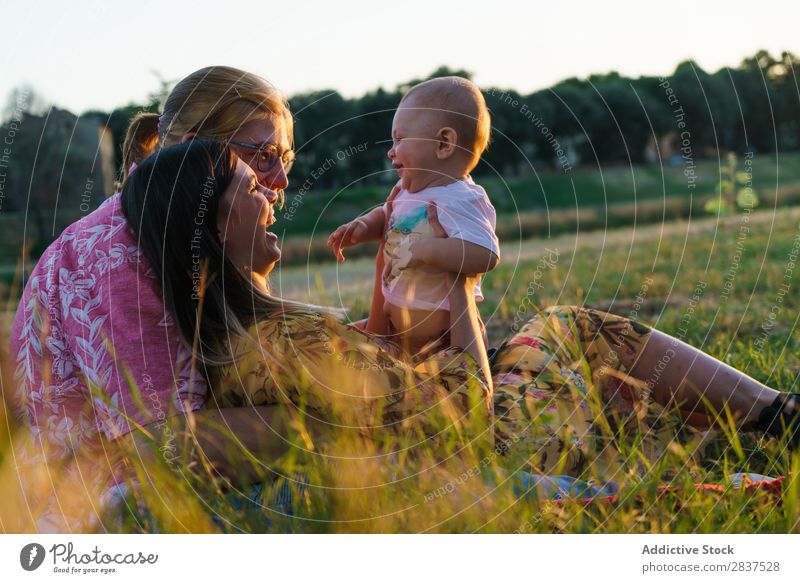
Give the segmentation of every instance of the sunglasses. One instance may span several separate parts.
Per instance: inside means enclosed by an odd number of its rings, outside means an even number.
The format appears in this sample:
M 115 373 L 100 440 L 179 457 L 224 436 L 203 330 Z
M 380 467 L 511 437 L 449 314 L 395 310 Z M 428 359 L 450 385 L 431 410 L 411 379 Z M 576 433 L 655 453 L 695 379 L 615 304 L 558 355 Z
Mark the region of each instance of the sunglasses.
M 230 144 L 252 151 L 252 153 L 240 157 L 252 168 L 256 168 L 261 172 L 266 173 L 274 169 L 279 160 L 281 162 L 284 172 L 288 175 L 296 159 L 294 150 L 290 149 L 282 151 L 275 144 L 258 144 L 229 140 Z

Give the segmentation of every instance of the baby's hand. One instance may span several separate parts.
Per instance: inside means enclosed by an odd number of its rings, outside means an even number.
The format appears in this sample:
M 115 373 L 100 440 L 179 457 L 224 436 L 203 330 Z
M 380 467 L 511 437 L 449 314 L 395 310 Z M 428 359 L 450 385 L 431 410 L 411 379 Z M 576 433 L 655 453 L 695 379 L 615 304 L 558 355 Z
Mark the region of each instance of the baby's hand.
M 361 219 L 355 219 L 337 228 L 329 237 L 327 241 L 327 246 L 331 248 L 335 256 L 340 263 L 345 260 L 342 250 L 355 245 L 362 241 L 368 230 L 367 224 Z

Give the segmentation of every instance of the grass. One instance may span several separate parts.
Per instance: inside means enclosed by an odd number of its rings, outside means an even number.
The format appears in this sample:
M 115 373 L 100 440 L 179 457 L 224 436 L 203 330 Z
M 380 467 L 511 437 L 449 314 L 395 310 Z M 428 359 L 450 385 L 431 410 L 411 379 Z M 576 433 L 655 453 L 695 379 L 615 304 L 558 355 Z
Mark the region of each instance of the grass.
M 613 477 L 626 485 L 617 504 L 544 503 L 519 500 L 514 493 L 514 473 L 525 460 L 497 457 L 483 444 L 465 440 L 463 433 L 447 432 L 436 441 L 409 449 L 417 435 L 383 435 L 367 441 L 339 431 L 320 442 L 308 436 L 303 416 L 296 415 L 285 437 L 296 446 L 286 455 L 259 469 L 271 489 L 293 480 L 303 474 L 312 486 L 296 496 L 294 521 L 269 510 L 270 526 L 265 526 L 263 512 L 240 508 L 229 496 L 234 486 L 205 466 L 169 465 L 161 458 L 143 462 L 138 454 L 132 456 L 134 468 L 151 479 L 132 502 L 149 508 L 105 527 L 116 532 L 186 532 L 227 531 L 356 532 L 703 533 L 800 532 L 798 459 L 777 442 L 752 435 L 709 435 L 703 448 L 696 445 L 700 435 L 684 433 L 660 458 L 643 469 L 636 443 L 619 445 L 631 457 Z M 711 217 L 599 232 L 563 234 L 547 240 L 511 241 L 503 246 L 503 264 L 485 278 L 482 311 L 493 344 L 497 344 L 513 326 L 533 315 L 534 306 L 582 304 L 633 316 L 702 349 L 767 384 L 781 390 L 795 390 L 800 364 L 800 334 L 796 325 L 800 309 L 800 267 L 794 245 L 800 234 L 800 208 L 738 214 L 721 220 Z M 365 315 L 371 283 L 371 261 L 364 259 L 345 263 L 285 268 L 274 274 L 273 286 L 278 295 L 347 307 L 353 319 Z M 25 528 L 25 498 L 38 482 L 19 483 L 10 452 L 10 436 L 20 437 L 0 410 L 0 443 L 0 529 L 11 531 Z M 722 497 L 693 490 L 696 482 L 725 483 L 732 473 L 743 471 L 787 476 L 781 503 L 767 494 L 732 491 Z M 90 496 L 78 487 L 69 494 L 88 507 Z M 656 490 L 668 476 L 676 489 L 664 495 Z M 591 471 L 587 477 L 603 480 L 610 476 Z
M 487 191 L 497 212 L 498 235 L 502 241 L 549 237 L 565 233 L 601 230 L 631 225 L 638 225 L 706 215 L 704 204 L 716 196 L 721 177 L 718 160 L 707 159 L 696 161 L 693 188 L 689 189 L 684 166 L 664 166 L 657 164 L 626 166 L 581 167 L 568 174 L 550 171 L 526 174 L 507 180 L 491 176 L 481 176 L 476 179 Z M 331 254 L 325 245 L 326 238 L 335 228 L 384 201 L 390 186 L 361 186 L 357 184 L 337 191 L 313 189 L 301 196 L 288 190 L 286 196 L 286 207 L 273 228 L 282 237 L 283 264 L 290 265 L 330 261 Z M 752 187 L 759 196 L 761 208 L 774 208 L 800 204 L 800 152 L 779 155 L 756 155 L 746 167 L 743 157 L 738 158 L 739 171 L 748 170 Z M 374 256 L 375 246 L 361 246 L 348 251 L 351 257 Z
M 477 177 L 478 183 L 484 186 L 498 213 L 498 236 L 504 241 L 555 236 L 559 234 L 662 222 L 673 219 L 703 216 L 705 203 L 715 195 L 721 178 L 720 161 L 716 159 L 700 159 L 694 165 L 694 188 L 689 190 L 684 165 L 645 164 L 632 166 L 614 165 L 579 167 L 568 173 L 531 168 L 516 177 L 507 179 L 485 173 Z M 281 237 L 284 265 L 303 265 L 309 262 L 330 262 L 331 254 L 324 242 L 336 227 L 384 202 L 391 185 L 355 184 L 339 189 L 312 188 L 302 194 L 292 188 L 303 184 L 306 177 L 292 174 L 284 210 L 277 213 L 278 222 L 271 229 Z M 30 217 L 21 212 L 3 213 L 0 217 L 0 285 L 10 282 L 25 235 L 35 256 L 66 226 L 85 214 L 74 210 L 42 211 L 40 223 L 46 232 L 41 235 Z M 800 153 L 792 152 L 778 155 L 756 154 L 747 169 L 743 156 L 738 157 L 738 170 L 749 169 L 753 188 L 758 193 L 761 209 L 797 205 L 800 201 Z M 349 251 L 351 257 L 374 256 L 376 247 L 364 244 Z
M 714 194 L 721 179 L 720 161 L 716 159 L 697 160 L 693 169 L 695 174 L 694 188 L 688 189 L 684 166 L 663 164 L 582 166 L 568 173 L 530 168 L 511 179 L 485 173 L 476 176 L 476 181 L 484 186 L 499 215 L 510 217 L 527 212 L 544 213 L 561 210 L 596 209 L 635 202 L 660 201 L 672 197 L 687 199 L 693 196 L 701 198 Z M 286 193 L 286 208 L 291 218 L 281 223 L 287 237 L 291 238 L 321 231 L 326 233 L 372 207 L 383 203 L 391 186 L 391 182 L 383 186 L 355 184 L 334 190 L 313 188 L 302 194 L 289 188 Z M 792 152 L 779 155 L 757 154 L 752 158 L 751 172 L 752 186 L 760 195 L 764 205 L 773 199 L 778 186 L 800 182 L 800 153 Z M 291 176 L 292 184 L 303 185 L 303 176 Z M 744 158 L 739 156 L 739 170 L 745 170 Z

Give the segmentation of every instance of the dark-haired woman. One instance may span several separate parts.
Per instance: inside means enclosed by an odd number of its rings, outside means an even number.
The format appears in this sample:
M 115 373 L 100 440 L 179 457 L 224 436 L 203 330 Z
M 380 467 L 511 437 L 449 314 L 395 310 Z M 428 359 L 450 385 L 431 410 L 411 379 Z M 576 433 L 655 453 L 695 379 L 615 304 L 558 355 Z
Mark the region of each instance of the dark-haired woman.
M 216 405 L 224 410 L 303 403 L 319 422 L 369 429 L 401 427 L 410 420 L 423 426 L 431 411 L 455 424 L 474 419 L 480 428 L 491 418 L 497 449 L 517 448 L 534 457 L 545 471 L 558 467 L 576 477 L 590 464 L 606 463 L 609 457 L 597 455 L 606 444 L 603 430 L 610 426 L 643 436 L 654 456 L 674 432 L 667 425 L 681 422 L 664 410 L 680 398 L 689 413 L 705 412 L 695 388 L 704 387 L 703 397 L 717 412 L 728 406 L 743 428 L 756 425 L 779 434 L 782 430 L 767 424 L 796 418 L 791 410 L 774 411 L 771 404 L 783 395 L 691 347 L 629 319 L 578 307 L 554 307 L 535 317 L 498 352 L 491 369 L 487 361 L 469 277 L 451 275 L 451 346 L 421 362 L 414 362 L 397 347 L 343 323 L 326 311 L 273 297 L 262 283 L 281 255 L 274 235 L 269 232 L 272 210 L 251 169 L 222 144 L 198 141 L 166 150 L 145 160 L 123 189 L 121 205 L 130 223 L 139 230 L 141 251 L 155 269 L 167 305 L 186 344 L 197 345 L 197 356 L 211 365 Z M 206 272 L 199 294 L 191 273 L 198 258 Z M 172 197 L 151 196 L 160 189 L 171 189 Z M 543 410 L 552 418 L 549 424 L 536 419 Z M 677 362 L 660 367 L 665 355 Z
M 134 428 L 161 426 L 169 415 L 204 408 L 208 389 L 204 378 L 193 373 L 192 352 L 182 341 L 164 304 L 159 283 L 139 250 L 137 238 L 121 211 L 118 193 L 93 212 L 67 228 L 43 254 L 29 276 L 13 324 L 9 347 L 10 367 L 14 372 L 19 416 L 32 445 L 19 451 L 18 463 L 50 473 L 51 479 L 37 482 L 47 494 L 33 497 L 34 488 L 25 488 L 23 503 L 34 517 L 41 516 L 34 527 L 42 531 L 64 531 L 85 527 L 85 520 L 72 520 L 67 492 L 80 512 L 93 506 L 89 491 L 101 491 L 118 466 L 103 443 L 129 434 Z M 123 146 L 124 178 L 150 153 L 197 136 L 226 141 L 251 168 L 270 205 L 280 201 L 292 163 L 292 119 L 285 99 L 272 85 L 259 76 L 230 67 L 207 67 L 190 74 L 176 85 L 166 100 L 161 114 L 141 113 L 133 120 Z M 262 426 L 265 416 L 240 409 L 219 414 L 247 434 Z M 107 467 L 102 471 L 82 471 L 75 461 L 76 453 Z M 140 388 L 139 398 L 129 389 L 132 383 Z M 43 499 L 44 510 L 34 498 Z M 280 451 L 280 444 L 269 444 Z
M 476 408 L 485 419 L 491 409 L 491 376 L 474 303 L 468 296 L 474 278 L 453 276 L 451 299 L 458 307 L 451 321 L 452 346 L 422 363 L 411 362 L 397 346 L 344 323 L 327 310 L 272 297 L 265 280 L 281 255 L 276 236 L 268 230 L 273 220 L 272 203 L 251 168 L 222 143 L 197 139 L 162 151 L 144 160 L 122 189 L 122 211 L 137 232 L 140 248 L 161 285 L 164 301 L 186 345 L 196 346 L 195 353 L 213 378 L 215 406 L 225 409 L 279 404 L 283 399 L 303 402 L 322 416 L 322 421 L 331 422 L 335 414 L 363 428 L 385 426 L 444 403 L 461 417 Z M 264 435 L 249 435 L 244 437 L 254 442 Z

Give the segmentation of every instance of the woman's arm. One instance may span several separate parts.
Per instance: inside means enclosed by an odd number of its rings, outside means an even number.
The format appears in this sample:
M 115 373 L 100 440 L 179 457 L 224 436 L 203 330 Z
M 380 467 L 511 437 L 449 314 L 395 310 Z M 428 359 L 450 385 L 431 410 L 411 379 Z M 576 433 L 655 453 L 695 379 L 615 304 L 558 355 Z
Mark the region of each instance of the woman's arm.
M 382 292 L 382 275 L 385 267 L 384 260 L 384 244 L 381 244 L 376 257 L 375 275 L 374 279 L 372 301 L 368 319 L 364 328 L 367 331 L 375 334 L 384 335 L 388 335 L 388 324 L 384 309 L 385 298 Z
M 205 409 L 171 418 L 172 424 L 152 424 L 144 427 L 156 444 L 174 443 L 174 457 L 190 462 L 203 459 L 229 480 L 236 482 L 253 483 L 264 479 L 272 462 L 289 452 L 292 446 L 292 440 L 286 436 L 299 431 L 305 432 L 301 436 L 309 446 L 313 443 L 312 435 L 317 438 L 324 431 L 313 420 L 305 419 L 302 426 L 293 423 L 288 410 L 284 407 L 275 405 L 237 408 Z M 138 456 L 145 458 L 153 455 L 152 442 L 139 432 L 128 434 L 128 444 L 133 446 Z
M 427 268 L 432 270 L 471 275 L 485 273 L 494 269 L 499 263 L 499 257 L 495 252 L 485 246 L 461 238 L 457 235 L 450 237 L 439 220 L 439 209 L 435 203 L 429 203 L 428 208 L 428 218 L 435 237 L 414 242 L 409 249 L 411 257 L 403 268 Z
M 499 258 L 494 252 L 480 245 L 457 238 L 433 238 L 416 241 L 410 248 L 411 258 L 405 267 L 411 268 L 426 267 L 440 271 L 467 274 L 481 274 L 492 270 L 499 264 Z
M 482 372 L 490 394 L 493 390 L 492 383 L 492 377 L 477 308 L 474 297 L 475 277 L 460 274 L 451 276 L 451 281 L 449 299 L 451 324 L 450 333 L 452 346 L 459 347 L 474 357 Z
M 387 320 L 384 310 L 385 299 L 382 292 L 383 273 L 385 268 L 384 253 L 384 243 L 382 243 L 377 253 L 373 287 L 373 293 L 370 311 L 367 322 L 364 328 L 365 330 L 375 334 L 386 335 L 389 333 Z M 387 200 L 383 214 L 384 222 L 381 233 L 385 233 L 388 228 L 388 222 L 392 212 L 393 202 L 401 190 L 399 181 L 393 188 Z
M 442 276 L 450 278 L 449 295 L 451 327 L 450 331 L 451 345 L 460 348 L 474 357 L 482 372 L 490 395 L 493 391 L 490 367 L 486 351 L 485 332 L 475 301 L 474 292 L 477 276 L 445 270 Z M 431 241 L 446 243 L 450 240 L 439 220 L 436 204 L 429 204 L 428 209 L 428 218 L 435 236 Z M 461 247 L 465 242 L 455 239 L 455 245 Z

